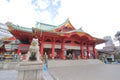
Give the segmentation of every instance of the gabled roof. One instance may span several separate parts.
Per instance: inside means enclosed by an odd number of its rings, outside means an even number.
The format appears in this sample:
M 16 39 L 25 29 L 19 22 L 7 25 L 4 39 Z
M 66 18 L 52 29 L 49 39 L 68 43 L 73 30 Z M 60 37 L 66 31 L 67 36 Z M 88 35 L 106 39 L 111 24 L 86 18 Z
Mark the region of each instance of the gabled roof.
M 63 30 L 64 28 L 68 28 L 70 30 L 68 31 L 75 30 L 76 30 L 71 23 L 69 19 L 69 17 L 65 22 L 56 27 L 53 32 L 59 32 L 60 30 L 64 32 Z
M 69 17 L 66 21 L 58 26 L 59 27 L 60 27 L 64 26 L 71 27 L 74 31 L 75 29 L 71 23 L 69 19 Z
M 76 30 L 72 25 L 69 19 L 68 18 L 65 22 L 58 26 L 47 24 L 39 22 L 36 22 L 35 27 L 35 28 L 40 30 L 53 32 L 57 32 L 58 28 L 60 30 L 61 28 L 61 30 L 65 28 L 65 27 L 69 28 L 71 32 L 75 31 L 79 32 L 83 31 L 80 29 Z M 9 25 L 9 30 L 14 28 L 15 29 L 29 32 L 32 32 L 32 28 L 23 27 L 12 23 L 13 22 L 7 22 L 8 23 L 6 23 L 8 27 Z
M 9 31 L 13 33 L 12 34 L 16 36 L 16 38 L 22 41 L 25 41 L 29 39 L 33 39 L 32 38 L 34 34 L 33 35 L 35 29 L 36 32 L 37 31 L 41 31 L 45 33 L 45 35 L 49 34 L 50 32 L 52 36 L 57 36 L 66 37 L 70 38 L 68 37 L 76 36 L 86 39 L 94 41 L 98 44 L 105 42 L 105 40 L 93 37 L 89 34 L 83 31 L 82 28 L 76 29 L 74 27 L 69 20 L 68 18 L 65 22 L 58 26 L 51 25 L 43 23 L 37 22 L 35 26 L 35 28 L 28 28 L 17 25 L 15 25 L 10 22 L 6 23 L 9 28 Z M 16 34 L 16 30 L 17 32 L 19 34 Z
M 76 30 L 75 29 L 72 25 L 69 19 L 66 20 L 66 21 L 58 26 L 48 24 L 37 22 L 35 26 L 35 28 L 39 28 L 37 29 L 48 31 L 57 32 L 57 30 L 60 30 L 61 28 L 61 30 L 65 28 L 63 27 L 66 27 L 72 30 Z

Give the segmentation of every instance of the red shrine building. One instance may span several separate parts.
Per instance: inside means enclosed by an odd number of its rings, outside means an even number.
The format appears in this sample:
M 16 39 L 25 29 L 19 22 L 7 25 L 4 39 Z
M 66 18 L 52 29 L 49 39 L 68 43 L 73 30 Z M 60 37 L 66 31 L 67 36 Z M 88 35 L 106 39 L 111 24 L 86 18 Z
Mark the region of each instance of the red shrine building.
M 40 52 L 41 56 L 43 56 L 45 52 L 47 54 L 49 59 L 51 58 L 52 59 L 84 59 L 97 58 L 97 52 L 95 46 L 98 44 L 104 43 L 105 41 L 104 39 L 100 39 L 92 36 L 89 34 L 85 32 L 80 28 L 81 29 L 75 29 L 75 28 L 68 19 L 65 22 L 58 26 L 52 25 L 47 24 L 38 22 L 36 23 L 35 27 L 31 28 L 28 28 L 13 24 L 14 23 L 8 22 L 6 23 L 9 29 L 9 32 L 14 35 L 16 39 L 17 39 L 21 42 L 18 46 L 18 48 L 17 52 L 20 53 L 27 53 L 30 44 L 33 38 L 37 38 L 39 40 Z

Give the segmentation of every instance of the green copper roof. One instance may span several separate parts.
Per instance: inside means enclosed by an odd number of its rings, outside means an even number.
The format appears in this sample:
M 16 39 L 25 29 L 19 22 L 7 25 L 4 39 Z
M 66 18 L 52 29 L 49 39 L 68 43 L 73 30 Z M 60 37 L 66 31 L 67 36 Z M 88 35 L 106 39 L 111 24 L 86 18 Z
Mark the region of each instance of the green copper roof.
M 66 21 L 58 26 L 48 24 L 37 22 L 36 23 L 35 27 L 42 30 L 51 31 L 57 29 L 55 28 L 59 28 L 68 23 L 70 23 L 71 26 L 70 20 L 69 22 L 69 17 Z
M 37 28 L 43 30 L 49 31 L 54 30 L 54 28 L 58 27 L 56 26 L 43 23 L 37 22 L 35 26 Z
M 56 29 L 57 28 L 58 28 L 68 23 L 71 25 L 70 21 L 69 20 L 68 18 L 64 23 L 58 26 L 48 24 L 37 22 L 36 21 L 35 28 L 37 29 L 45 31 L 50 31 L 50 32 Z M 17 25 L 13 24 L 14 23 L 9 22 L 9 26 L 10 25 L 16 29 L 25 31 L 32 32 L 32 28 L 28 28 Z M 79 29 L 72 30 L 68 32 L 63 32 L 66 33 L 79 32 L 85 32 L 81 29 L 83 28 L 79 28 Z
M 82 28 L 82 27 L 76 30 L 79 32 L 84 32 Z
M 25 31 L 32 32 L 32 28 L 28 28 L 17 25 L 14 24 L 10 22 L 9 25 L 10 25 L 16 29 L 19 30 Z

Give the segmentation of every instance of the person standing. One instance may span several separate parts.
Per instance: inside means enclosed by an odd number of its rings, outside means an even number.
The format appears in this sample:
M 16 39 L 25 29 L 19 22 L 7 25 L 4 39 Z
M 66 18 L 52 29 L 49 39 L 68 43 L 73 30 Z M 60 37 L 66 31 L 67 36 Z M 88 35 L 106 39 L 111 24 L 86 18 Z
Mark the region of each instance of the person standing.
M 44 63 L 48 69 L 48 56 L 45 51 L 44 58 Z

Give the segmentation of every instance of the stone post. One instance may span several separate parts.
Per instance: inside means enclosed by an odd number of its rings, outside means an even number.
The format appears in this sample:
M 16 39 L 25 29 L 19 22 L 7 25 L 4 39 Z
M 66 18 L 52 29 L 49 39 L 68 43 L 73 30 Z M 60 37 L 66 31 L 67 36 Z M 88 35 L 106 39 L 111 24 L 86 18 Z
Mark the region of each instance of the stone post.
M 42 71 L 43 66 L 41 62 L 36 61 L 30 62 L 32 61 L 28 62 L 20 62 L 17 68 L 18 71 L 17 80 L 41 80 L 40 72 Z
M 38 39 L 34 39 L 34 37 L 29 48 L 29 50 L 27 54 L 27 58 L 26 61 L 18 63 L 18 64 L 17 68 L 18 72 L 17 80 L 41 80 L 40 72 L 41 72 L 43 67 L 42 62 L 40 56 L 41 58 L 39 51 L 39 46 Z

